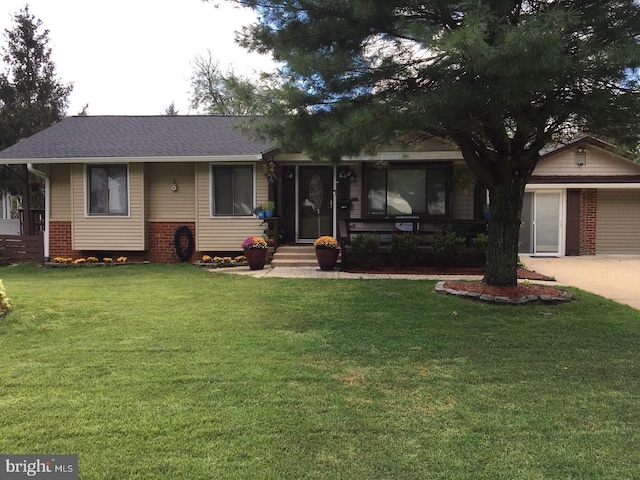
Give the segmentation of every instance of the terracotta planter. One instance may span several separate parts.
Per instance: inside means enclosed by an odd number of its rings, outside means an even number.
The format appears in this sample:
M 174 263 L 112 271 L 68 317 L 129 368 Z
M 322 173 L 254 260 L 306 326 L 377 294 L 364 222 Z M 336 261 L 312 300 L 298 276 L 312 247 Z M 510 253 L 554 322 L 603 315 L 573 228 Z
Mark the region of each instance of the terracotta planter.
M 267 259 L 268 249 L 244 249 L 244 256 L 246 257 L 250 270 L 259 270 L 264 268 Z
M 336 265 L 338 256 L 340 250 L 336 249 L 316 248 L 315 251 L 318 263 L 321 270 L 329 271 L 334 269 Z

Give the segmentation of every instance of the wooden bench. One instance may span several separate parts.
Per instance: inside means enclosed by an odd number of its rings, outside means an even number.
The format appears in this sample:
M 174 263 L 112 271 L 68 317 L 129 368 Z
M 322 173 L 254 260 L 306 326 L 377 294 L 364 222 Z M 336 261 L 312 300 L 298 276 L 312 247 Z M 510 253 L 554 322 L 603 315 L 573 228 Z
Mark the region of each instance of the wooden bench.
M 339 240 L 341 252 L 341 269 L 345 271 L 348 267 L 349 258 L 353 253 L 352 241 L 357 235 L 366 234 L 375 235 L 380 241 L 379 253 L 389 253 L 389 248 L 394 233 L 412 233 L 420 236 L 420 243 L 417 250 L 422 254 L 431 253 L 431 247 L 435 233 L 440 231 L 447 232 L 454 232 L 470 241 L 479 234 L 486 233 L 487 224 L 486 220 L 470 220 L 421 218 L 413 217 L 378 218 L 350 218 L 338 220 Z

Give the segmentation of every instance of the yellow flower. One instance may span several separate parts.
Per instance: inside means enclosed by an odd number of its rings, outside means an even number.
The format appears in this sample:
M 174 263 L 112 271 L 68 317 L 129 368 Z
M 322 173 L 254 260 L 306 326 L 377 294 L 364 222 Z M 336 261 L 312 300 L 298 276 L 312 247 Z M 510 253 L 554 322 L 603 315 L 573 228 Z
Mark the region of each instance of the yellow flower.
M 98 258 L 93 256 L 89 256 L 91 257 L 87 257 L 87 261 L 90 262 L 98 262 Z
M 123 263 L 127 262 L 127 257 L 123 256 L 119 257 L 117 259 L 118 264 L 119 263 Z
M 79 258 L 75 260 L 74 259 L 73 264 L 77 265 L 85 262 L 86 262 L 85 258 Z
M 103 258 L 103 262 L 106 263 L 110 263 L 112 262 L 112 258 L 108 257 L 104 257 L 106 258 Z
M 318 248 L 331 249 L 338 249 L 338 242 L 334 237 L 330 236 L 320 236 L 314 243 L 314 247 Z
M 208 263 L 212 261 L 212 257 L 208 255 L 203 255 L 202 257 L 202 261 L 206 263 Z

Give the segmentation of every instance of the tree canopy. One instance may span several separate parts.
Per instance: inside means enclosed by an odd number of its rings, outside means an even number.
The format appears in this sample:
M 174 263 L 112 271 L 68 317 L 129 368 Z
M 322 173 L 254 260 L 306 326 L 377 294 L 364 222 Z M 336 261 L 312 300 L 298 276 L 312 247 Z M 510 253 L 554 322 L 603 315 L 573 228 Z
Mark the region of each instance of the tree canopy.
M 466 162 L 490 192 L 491 206 L 486 282 L 493 285 L 513 285 L 516 281 L 519 224 L 525 185 L 537 163 L 540 150 L 551 141 L 563 141 L 582 130 L 630 144 L 637 143 L 640 112 L 639 68 L 640 64 L 640 10 L 637 0 L 473 0 L 454 2 L 443 0 L 414 1 L 382 0 L 238 0 L 258 13 L 259 21 L 243 30 L 240 41 L 249 50 L 272 54 L 281 64 L 281 87 L 272 93 L 267 113 L 271 121 L 258 126 L 263 134 L 278 141 L 284 149 L 302 149 L 313 158 L 334 160 L 380 149 L 383 145 L 398 141 L 418 141 L 433 134 L 458 144 Z
M 0 131 L 0 148 L 5 148 L 46 128 L 64 117 L 67 106 L 67 99 L 72 89 L 72 85 L 62 83 L 57 77 L 49 45 L 49 31 L 42 28 L 42 21 L 31 14 L 27 6 L 14 16 L 14 28 L 5 30 L 4 35 L 7 42 L 3 49 L 3 71 L 0 75 L 0 120 L 2 127 Z
M 193 61 L 193 71 L 191 79 L 191 106 L 195 111 L 212 115 L 254 115 L 262 113 L 262 103 L 258 98 L 258 92 L 252 80 L 235 75 L 233 71 L 223 72 L 219 63 L 214 60 L 210 51 L 207 56 L 197 56 Z
M 3 31 L 7 43 L 3 48 L 2 63 L 4 69 L 0 73 L 0 149 L 6 148 L 50 126 L 64 117 L 67 106 L 67 99 L 72 89 L 72 85 L 62 83 L 57 77 L 49 45 L 49 31 L 42 28 L 42 21 L 30 13 L 27 5 L 15 15 L 13 28 Z M 0 192 L 22 193 L 26 232 L 30 229 L 28 174 L 25 166 L 5 167 L 0 178 Z

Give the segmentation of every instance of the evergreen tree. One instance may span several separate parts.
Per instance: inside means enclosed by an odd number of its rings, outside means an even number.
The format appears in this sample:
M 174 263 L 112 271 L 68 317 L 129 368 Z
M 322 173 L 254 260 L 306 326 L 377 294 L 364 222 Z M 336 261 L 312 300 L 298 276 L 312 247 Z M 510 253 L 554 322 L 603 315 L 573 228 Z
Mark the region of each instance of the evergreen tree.
M 640 93 L 637 74 L 640 63 L 640 8 L 636 0 L 472 0 L 459 2 L 395 0 L 242 0 L 235 2 L 256 9 L 259 22 L 244 29 L 240 41 L 249 50 L 272 54 L 281 64 L 282 87 L 270 94 L 273 100 L 267 112 L 271 121 L 255 127 L 287 149 L 301 148 L 313 158 L 335 160 L 377 150 L 394 140 L 417 141 L 433 134 L 457 143 L 469 167 L 489 190 L 491 202 L 487 264 L 485 283 L 501 287 L 516 284 L 519 227 L 525 187 L 539 158 L 540 149 L 552 141 L 564 141 L 580 130 L 637 145 L 640 110 Z
M 179 111 L 178 111 L 175 106 L 175 102 L 174 104 L 173 100 L 169 106 L 165 108 L 164 112 L 161 114 L 168 116 L 177 116 L 179 115 Z
M 72 89 L 72 84 L 64 84 L 57 78 L 49 46 L 49 30 L 42 30 L 42 21 L 34 17 L 26 6 L 14 16 L 15 24 L 13 29 L 8 29 L 4 32 L 7 43 L 4 47 L 2 57 L 4 70 L 0 75 L 0 149 L 6 148 L 44 129 L 63 118 L 67 105 L 67 99 Z M 29 203 L 28 169 L 24 166 L 6 167 L 0 178 L 0 190 L 16 194 L 22 191 L 25 233 L 30 233 L 31 227 Z

